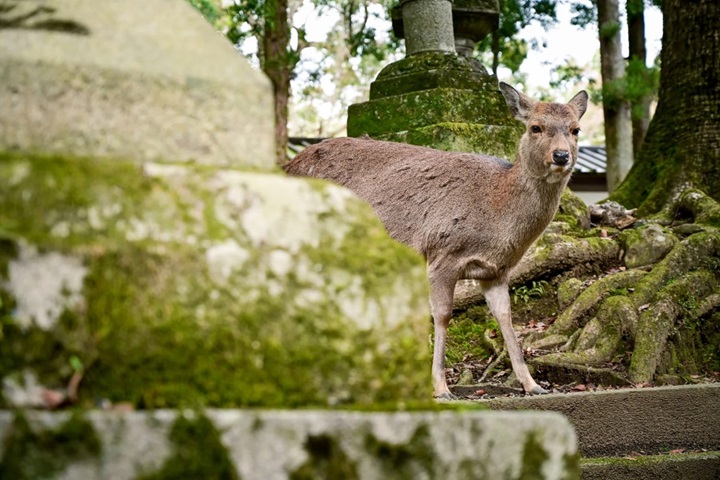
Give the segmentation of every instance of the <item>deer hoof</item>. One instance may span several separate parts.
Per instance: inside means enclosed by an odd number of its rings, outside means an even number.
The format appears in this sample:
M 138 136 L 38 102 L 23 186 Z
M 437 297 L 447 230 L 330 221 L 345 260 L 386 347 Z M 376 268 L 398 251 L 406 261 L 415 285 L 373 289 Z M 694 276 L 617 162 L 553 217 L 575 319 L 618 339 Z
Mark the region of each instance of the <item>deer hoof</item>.
M 527 393 L 535 395 L 539 395 L 551 393 L 538 385 L 536 385 L 528 392 Z
M 448 391 L 447 391 L 434 395 L 434 398 L 440 400 L 446 401 L 453 400 L 458 400 L 458 397 Z

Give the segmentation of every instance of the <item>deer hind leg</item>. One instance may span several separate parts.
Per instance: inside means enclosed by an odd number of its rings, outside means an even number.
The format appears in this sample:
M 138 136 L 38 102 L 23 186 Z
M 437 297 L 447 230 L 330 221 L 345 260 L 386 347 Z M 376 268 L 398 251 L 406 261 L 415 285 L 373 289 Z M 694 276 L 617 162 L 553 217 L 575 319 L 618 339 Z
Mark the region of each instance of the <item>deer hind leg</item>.
M 434 325 L 434 344 L 432 368 L 432 376 L 434 391 L 434 397 L 445 399 L 456 399 L 447 386 L 445 371 L 445 356 L 447 329 L 452 315 L 454 290 L 457 276 L 446 272 L 435 270 L 429 265 L 430 301 Z
M 499 324 L 515 375 L 522 384 L 526 393 L 543 394 L 548 392 L 539 386 L 531 376 L 524 360 L 522 351 L 519 345 L 512 323 L 508 285 L 506 281 L 492 283 L 488 282 L 482 284 L 484 295 L 487 303 L 491 312 Z

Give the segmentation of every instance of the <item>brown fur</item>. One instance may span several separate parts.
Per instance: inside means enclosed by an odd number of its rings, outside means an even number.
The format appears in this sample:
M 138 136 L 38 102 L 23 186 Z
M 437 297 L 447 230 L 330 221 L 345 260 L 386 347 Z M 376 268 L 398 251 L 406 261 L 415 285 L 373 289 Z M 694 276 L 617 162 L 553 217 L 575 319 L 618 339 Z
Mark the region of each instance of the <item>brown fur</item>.
M 509 318 L 509 302 L 506 298 L 509 273 L 553 218 L 577 157 L 577 137 L 573 134 L 586 107 L 587 95 L 582 91 L 568 104 L 535 102 L 502 82 L 500 87 L 513 114 L 528 126 L 521 140 L 518 156 L 513 164 L 491 156 L 467 153 L 447 152 L 399 143 L 350 138 L 330 139 L 305 149 L 284 168 L 288 174 L 328 179 L 345 186 L 369 203 L 383 222 L 391 236 L 423 254 L 427 260 L 431 291 L 431 304 L 436 326 L 436 340 L 433 369 L 436 396 L 450 397 L 443 374 L 445 332 L 452 310 L 452 297 L 456 281 L 462 277 L 481 280 L 493 315 Z M 516 373 L 527 391 L 542 391 L 530 377 L 510 325 L 510 331 L 503 330 L 508 346 Z M 568 151 L 570 161 L 564 166 L 554 165 L 553 152 Z M 542 129 L 540 133 L 534 132 L 533 127 Z

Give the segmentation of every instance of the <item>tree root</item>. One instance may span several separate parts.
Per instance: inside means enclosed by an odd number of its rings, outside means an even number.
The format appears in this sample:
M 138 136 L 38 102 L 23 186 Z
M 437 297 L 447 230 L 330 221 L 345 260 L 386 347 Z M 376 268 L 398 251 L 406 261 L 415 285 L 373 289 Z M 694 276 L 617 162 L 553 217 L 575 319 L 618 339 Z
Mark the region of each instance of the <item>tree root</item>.
M 593 310 L 604 300 L 616 291 L 622 289 L 633 288 L 647 273 L 640 270 L 629 270 L 604 277 L 596 281 L 585 290 L 578 297 L 558 318 L 548 331 L 548 335 L 556 334 L 563 335 L 570 335 L 573 331 L 582 326 L 581 320 L 591 315 Z
M 519 264 L 512 272 L 510 282 L 511 286 L 521 285 L 533 279 L 557 274 L 584 264 L 593 264 L 599 268 L 618 263 L 620 254 L 620 246 L 614 240 L 606 238 L 577 238 L 548 232 L 537 241 L 535 247 L 528 251 Z M 478 282 L 471 280 L 461 280 L 456 285 L 454 301 L 454 309 L 462 309 L 483 301 L 484 298 Z
M 484 382 L 489 374 L 493 372 L 500 364 L 506 362 L 508 359 L 507 351 L 503 349 L 500 353 L 486 368 L 479 380 L 479 382 Z
M 632 350 L 632 356 L 629 369 L 629 379 L 634 383 L 652 382 L 671 332 L 679 319 L 696 320 L 708 314 L 720 306 L 720 260 L 720 234 L 709 232 L 700 232 L 692 235 L 674 246 L 672 251 L 648 273 L 637 270 L 630 270 L 602 278 L 586 289 L 559 317 L 543 337 L 570 338 L 561 352 L 548 354 L 531 360 L 534 365 L 546 367 L 571 366 L 600 367 L 610 362 L 624 350 Z M 624 345 L 623 338 L 631 339 Z M 582 321 L 589 318 L 583 327 Z M 630 289 L 626 293 L 619 289 Z M 541 344 L 539 339 L 533 346 Z
M 686 309 L 694 309 L 697 299 L 707 296 L 717 289 L 718 283 L 714 275 L 706 271 L 695 271 L 687 274 L 672 284 L 661 290 L 653 304 L 641 315 L 637 326 L 636 339 L 629 371 L 629 378 L 634 383 L 643 383 L 652 381 L 654 376 L 661 356 L 664 350 L 669 334 L 677 319 L 683 315 Z
M 690 189 L 685 191 L 680 195 L 675 203 L 675 210 L 681 215 L 689 213 L 694 223 L 720 228 L 720 204 L 700 190 L 694 189 Z

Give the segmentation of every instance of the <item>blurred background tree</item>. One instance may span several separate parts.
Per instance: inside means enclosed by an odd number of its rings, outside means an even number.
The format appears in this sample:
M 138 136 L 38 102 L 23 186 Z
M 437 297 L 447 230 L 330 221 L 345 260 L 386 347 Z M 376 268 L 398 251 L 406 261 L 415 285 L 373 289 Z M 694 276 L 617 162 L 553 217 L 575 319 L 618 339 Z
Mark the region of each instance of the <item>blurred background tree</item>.
M 362 100 L 370 82 L 393 54 L 398 51 L 398 42 L 390 36 L 389 1 L 349 0 L 316 0 L 303 2 L 295 0 L 188 0 L 210 22 L 223 32 L 232 43 L 268 76 L 273 86 L 275 110 L 276 162 L 281 164 L 287 159 L 288 125 L 292 125 L 295 135 L 332 136 L 341 133 L 344 128 L 344 115 L 348 105 Z M 311 30 L 316 27 L 318 18 L 322 18 L 327 34 L 319 39 Z M 297 98 L 291 103 L 290 99 L 293 95 Z M 380 33 L 377 25 L 383 25 Z
M 382 67 L 403 56 L 403 44 L 392 36 L 389 12 L 395 1 L 389 0 L 188 0 L 244 54 L 271 79 L 275 96 L 277 160 L 281 164 L 286 159 L 288 130 L 295 136 L 324 137 L 344 135 L 347 105 L 367 100 L 370 84 Z M 611 5 L 609 11 L 619 19 L 623 13 L 629 37 L 630 57 L 627 61 L 616 55 L 615 62 L 625 73 L 612 81 L 601 79 L 602 52 L 587 64 L 581 65 L 572 60 L 547 62 L 550 80 L 542 86 L 532 85 L 521 68 L 531 50 L 542 51 L 547 45 L 542 33 L 558 26 L 558 7 L 570 8 L 574 16 L 571 23 L 582 29 L 595 28 L 602 39 L 598 21 L 598 0 L 500 0 L 499 30 L 476 45 L 475 56 L 494 73 L 504 80 L 524 86 L 526 93 L 544 100 L 565 98 L 582 88 L 588 89 L 594 102 L 607 109 L 617 104 L 629 104 L 633 126 L 632 143 L 637 153 L 650 119 L 651 105 L 658 88 L 659 64 L 648 67 L 644 33 L 644 11 L 656 3 L 649 0 L 628 0 L 623 12 Z M 613 136 L 602 131 L 602 115 L 588 112 L 584 127 L 584 140 L 597 145 L 608 140 L 611 171 L 615 163 Z M 529 26 L 540 27 L 540 33 L 530 36 L 522 32 Z M 619 35 L 620 25 L 616 22 L 603 30 Z

